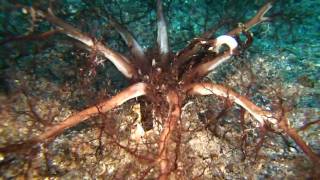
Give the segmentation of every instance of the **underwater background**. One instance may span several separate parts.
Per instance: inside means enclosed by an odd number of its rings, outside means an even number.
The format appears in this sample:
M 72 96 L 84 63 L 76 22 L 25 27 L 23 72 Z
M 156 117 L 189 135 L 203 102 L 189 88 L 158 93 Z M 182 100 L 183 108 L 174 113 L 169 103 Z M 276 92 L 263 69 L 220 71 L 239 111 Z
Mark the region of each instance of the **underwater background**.
M 13 142 L 18 142 L 41 130 L 42 126 L 29 119 L 38 119 L 21 113 L 36 111 L 43 117 L 51 117 L 53 121 L 67 116 L 112 95 L 126 87 L 129 83 L 110 62 L 100 59 L 102 63 L 93 65 L 91 54 L 71 42 L 68 37 L 62 34 L 57 34 L 43 38 L 25 39 L 20 37 L 46 32 L 55 28 L 51 24 L 27 12 L 17 4 L 43 8 L 52 7 L 60 18 L 101 41 L 105 42 L 113 49 L 127 55 L 128 49 L 118 33 L 110 25 L 107 17 L 110 13 L 133 34 L 145 51 L 152 52 L 156 45 L 156 3 L 151 0 L 61 0 L 53 1 L 31 0 L 0 0 L 0 137 L 0 146 Z M 292 118 L 292 126 L 299 127 L 311 121 L 320 120 L 320 0 L 278 0 L 267 15 L 271 20 L 258 25 L 251 30 L 254 36 L 253 45 L 239 59 L 233 58 L 208 76 L 213 81 L 230 86 L 243 93 L 241 87 L 235 82 L 241 78 L 242 63 L 246 62 L 255 76 L 256 85 L 260 90 L 252 98 L 255 103 L 272 109 L 270 97 L 280 96 L 288 105 L 292 111 L 288 116 Z M 222 24 L 212 38 L 222 35 L 255 15 L 257 11 L 266 1 L 258 0 L 163 0 L 164 12 L 168 25 L 169 41 L 172 51 L 177 52 L 185 47 L 194 38 L 218 24 Z M 70 133 L 61 137 L 51 145 L 54 149 L 51 155 L 54 168 L 47 171 L 42 164 L 36 167 L 37 171 L 25 176 L 28 166 L 26 158 L 6 162 L 5 154 L 0 154 L 0 179 L 6 179 L 22 177 L 34 177 L 45 178 L 50 177 L 73 178 L 98 177 L 95 173 L 86 169 L 106 167 L 112 169 L 110 164 L 120 162 L 112 162 L 108 159 L 98 161 L 84 152 L 92 146 L 89 142 L 94 129 L 86 128 L 88 124 L 81 124 L 76 129 L 75 134 Z M 225 179 L 257 177 L 255 178 L 311 177 L 307 160 L 298 159 L 295 163 L 277 159 L 279 153 L 275 147 L 274 151 L 270 150 L 267 162 L 255 176 L 249 173 L 250 163 L 243 163 L 244 169 L 234 167 L 222 173 Z M 302 133 L 316 152 L 320 153 L 320 129 L 318 123 Z M 71 150 L 61 151 L 55 150 L 77 142 L 85 141 L 88 145 L 78 156 L 77 163 L 73 164 Z M 292 142 L 274 138 L 275 142 L 290 147 L 280 152 L 291 158 L 303 156 L 302 152 L 295 147 Z M 278 94 L 264 94 L 266 87 L 277 89 Z M 123 107 L 126 112 L 122 117 L 130 115 L 130 105 Z M 244 76 L 244 81 L 249 80 Z M 124 179 L 130 179 L 129 175 Z M 299 165 L 300 160 L 304 162 Z

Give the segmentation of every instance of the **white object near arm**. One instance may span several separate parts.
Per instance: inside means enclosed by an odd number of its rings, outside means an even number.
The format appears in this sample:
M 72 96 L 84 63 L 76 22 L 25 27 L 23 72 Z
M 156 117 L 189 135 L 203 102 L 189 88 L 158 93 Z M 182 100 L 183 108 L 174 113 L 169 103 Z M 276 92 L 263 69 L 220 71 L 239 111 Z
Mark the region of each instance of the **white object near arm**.
M 191 74 L 187 75 L 186 80 L 191 79 L 196 76 L 200 77 L 204 77 L 205 76 L 212 71 L 221 64 L 227 60 L 232 57 L 234 50 L 237 48 L 238 44 L 236 40 L 231 36 L 226 35 L 222 35 L 222 36 L 217 37 L 214 41 L 213 47 L 210 47 L 209 50 L 212 50 L 218 52 L 220 48 L 221 48 L 223 44 L 227 45 L 229 47 L 229 51 L 227 51 L 215 57 L 211 60 L 205 63 L 203 63 L 198 66 L 193 70 Z
M 230 55 L 232 55 L 234 49 L 235 50 L 237 48 L 238 44 L 236 40 L 232 37 L 228 35 L 222 35 L 218 37 L 215 40 L 215 47 L 212 47 L 208 49 L 211 50 L 213 48 L 216 53 L 218 53 L 223 44 L 227 45 L 229 47 Z

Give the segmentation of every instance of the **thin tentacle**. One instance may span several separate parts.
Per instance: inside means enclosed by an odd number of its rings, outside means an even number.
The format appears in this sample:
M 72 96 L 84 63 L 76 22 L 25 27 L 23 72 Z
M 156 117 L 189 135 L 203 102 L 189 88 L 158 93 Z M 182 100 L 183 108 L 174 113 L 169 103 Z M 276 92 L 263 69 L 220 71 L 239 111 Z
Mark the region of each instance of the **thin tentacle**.
M 16 41 L 27 41 L 42 40 L 46 39 L 55 34 L 59 32 L 59 30 L 58 30 L 54 29 L 56 30 L 52 30 L 45 32 L 44 32 L 40 34 L 33 34 L 18 36 L 10 37 L 0 41 L 0 46 L 5 44 L 8 43 Z

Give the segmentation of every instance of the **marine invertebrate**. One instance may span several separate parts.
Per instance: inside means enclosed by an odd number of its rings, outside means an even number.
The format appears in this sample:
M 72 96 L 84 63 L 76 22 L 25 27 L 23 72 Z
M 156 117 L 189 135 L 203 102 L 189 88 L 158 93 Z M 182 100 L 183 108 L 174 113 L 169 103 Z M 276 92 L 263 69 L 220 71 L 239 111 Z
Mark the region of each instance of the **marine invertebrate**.
M 130 58 L 111 49 L 104 43 L 86 34 L 55 16 L 51 9 L 45 11 L 32 7 L 24 7 L 27 11 L 45 19 L 56 27 L 58 32 L 66 35 L 82 43 L 88 51 L 96 52 L 113 63 L 118 70 L 130 81 L 131 85 L 109 99 L 74 114 L 57 124 L 50 126 L 41 134 L 32 138 L 28 141 L 21 144 L 10 145 L 0 149 L 1 152 L 15 151 L 24 148 L 31 148 L 42 143 L 48 143 L 66 130 L 94 117 L 107 112 L 131 99 L 138 98 L 146 104 L 144 112 L 152 114 L 160 126 L 160 133 L 157 142 L 157 152 L 153 154 L 148 154 L 142 157 L 133 152 L 116 141 L 118 146 L 122 147 L 131 154 L 152 167 L 157 167 L 159 179 L 168 179 L 177 168 L 177 162 L 180 143 L 179 139 L 181 122 L 180 116 L 189 97 L 195 95 L 208 95 L 213 94 L 227 99 L 237 104 L 246 110 L 259 122 L 260 128 L 270 128 L 276 131 L 282 131 L 287 134 L 294 140 L 314 164 L 319 163 L 319 158 L 304 141 L 300 138 L 295 129 L 291 128 L 283 114 L 262 109 L 253 103 L 249 99 L 222 85 L 202 81 L 204 77 L 229 59 L 250 46 L 253 38 L 249 30 L 258 24 L 269 19 L 264 15 L 271 9 L 273 1 L 266 3 L 252 19 L 223 35 L 213 39 L 207 37 L 194 39 L 186 48 L 174 54 L 170 51 L 168 40 L 167 27 L 162 8 L 161 0 L 157 0 L 157 52 L 148 58 L 143 49 L 128 30 L 120 25 L 112 16 L 107 17 L 111 24 L 119 33 L 129 48 L 131 56 Z M 245 42 L 241 41 L 239 36 L 243 34 L 246 38 Z M 154 125 L 152 119 L 146 119 Z M 197 56 L 200 52 L 206 55 Z M 148 130 L 153 129 L 152 125 Z

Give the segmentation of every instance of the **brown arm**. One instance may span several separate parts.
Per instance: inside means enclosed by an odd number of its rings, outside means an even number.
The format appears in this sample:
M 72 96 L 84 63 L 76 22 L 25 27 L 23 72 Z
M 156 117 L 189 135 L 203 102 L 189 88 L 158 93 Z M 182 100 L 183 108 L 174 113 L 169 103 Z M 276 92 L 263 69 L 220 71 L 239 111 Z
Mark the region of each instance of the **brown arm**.
M 0 148 L 0 152 L 7 152 L 16 151 L 24 148 L 20 148 L 22 147 L 31 146 L 35 144 L 44 142 L 50 140 L 59 135 L 69 128 L 73 127 L 82 122 L 98 115 L 101 113 L 104 113 L 122 104 L 131 99 L 147 94 L 148 86 L 144 83 L 137 83 L 127 88 L 116 95 L 110 99 L 96 105 L 83 110 L 74 114 L 67 118 L 63 121 L 57 124 L 47 128 L 43 133 L 38 136 L 33 138 L 26 143 L 19 144 L 15 145 L 10 145 L 4 148 Z
M 94 39 L 70 25 L 66 23 L 62 20 L 57 17 L 52 13 L 50 8 L 48 12 L 44 12 L 37 9 L 37 13 L 51 23 L 55 25 L 60 29 L 61 29 L 61 32 L 81 42 L 87 46 L 91 48 L 94 48 L 99 51 L 102 55 L 110 60 L 116 67 L 120 72 L 128 78 L 133 78 L 137 76 L 137 74 L 136 70 L 132 64 L 123 56 L 113 50 L 109 48 L 101 42 L 98 42 L 94 41 Z
M 264 110 L 253 103 L 246 97 L 239 94 L 230 89 L 225 87 L 221 85 L 210 83 L 197 83 L 186 86 L 183 90 L 189 94 L 202 95 L 210 95 L 212 94 L 230 99 L 242 107 L 246 110 L 259 122 L 261 127 L 263 127 L 265 123 L 271 124 L 274 127 L 284 131 L 287 135 L 291 137 L 295 142 L 309 158 L 314 164 L 320 164 L 320 158 L 306 143 L 299 135 L 295 129 L 289 126 L 288 121 L 285 117 L 280 120 L 274 117 L 272 112 Z
M 242 26 L 240 26 L 234 29 L 226 34 L 230 36 L 234 36 L 238 35 L 245 30 L 247 30 L 246 31 L 263 22 L 269 20 L 269 18 L 264 16 L 272 7 L 274 0 L 271 1 L 267 3 L 262 7 L 260 9 L 254 17 L 248 21 Z M 192 44 L 195 41 L 192 41 L 191 44 L 192 46 L 189 45 L 176 56 L 175 60 L 176 60 L 175 64 L 177 64 L 177 68 L 178 67 L 189 59 L 194 55 L 200 51 L 201 47 L 201 42 L 203 41 L 198 41 L 197 44 Z M 200 37 L 204 38 L 207 38 L 211 36 L 215 29 L 216 28 L 214 28 L 205 33 Z M 183 61 L 182 63 L 178 61 Z M 222 21 L 222 23 L 226 23 L 224 22 Z
M 242 26 L 240 26 L 234 29 L 227 33 L 228 35 L 233 36 L 240 34 L 243 30 L 243 28 L 246 28 L 244 29 L 248 30 L 261 23 L 265 21 L 269 20 L 269 17 L 265 17 L 265 15 L 272 7 L 274 0 L 272 0 L 261 7 L 255 16 L 244 24 L 244 27 Z
M 164 128 L 161 133 L 160 135 L 159 144 L 159 155 L 158 159 L 160 170 L 160 175 L 159 179 L 164 180 L 168 179 L 171 172 L 173 170 L 176 157 L 175 151 L 173 150 L 177 144 L 172 140 L 173 132 L 176 132 L 176 126 L 181 114 L 181 107 L 179 104 L 179 99 L 178 94 L 174 91 L 170 91 L 167 96 L 167 100 L 169 105 L 169 110 L 168 117 L 165 121 L 164 124 Z

